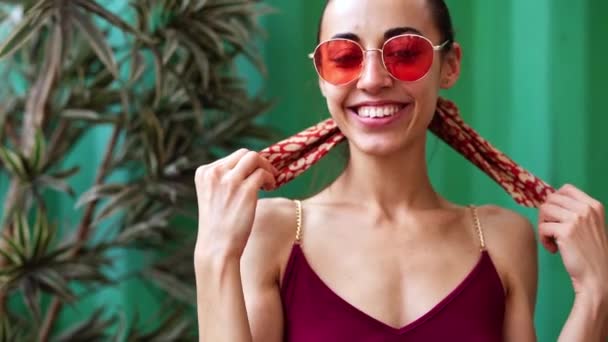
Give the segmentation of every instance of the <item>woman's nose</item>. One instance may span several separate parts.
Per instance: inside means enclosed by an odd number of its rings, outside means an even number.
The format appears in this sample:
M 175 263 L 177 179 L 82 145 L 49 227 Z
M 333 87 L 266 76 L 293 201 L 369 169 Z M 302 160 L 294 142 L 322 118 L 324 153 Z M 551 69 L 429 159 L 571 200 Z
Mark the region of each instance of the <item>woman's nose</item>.
M 378 92 L 380 89 L 391 86 L 393 79 L 383 65 L 381 50 L 377 49 L 373 49 L 365 51 L 365 58 L 363 68 L 359 79 L 357 83 L 357 88 L 372 93 Z

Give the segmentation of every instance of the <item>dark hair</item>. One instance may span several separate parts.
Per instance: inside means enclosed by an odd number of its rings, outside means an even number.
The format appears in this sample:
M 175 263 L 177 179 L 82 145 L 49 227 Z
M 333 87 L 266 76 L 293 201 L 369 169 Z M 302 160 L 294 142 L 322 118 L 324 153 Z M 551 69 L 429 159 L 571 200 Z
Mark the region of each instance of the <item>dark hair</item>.
M 444 0 L 427 0 L 431 10 L 437 26 L 442 36 L 441 42 L 448 40 L 449 42 L 442 52 L 446 52 L 450 50 L 455 39 L 455 35 L 449 10 Z M 317 43 L 321 42 L 320 41 L 321 27 L 324 14 L 328 4 L 332 0 L 326 0 L 321 17 L 319 21 L 317 35 Z

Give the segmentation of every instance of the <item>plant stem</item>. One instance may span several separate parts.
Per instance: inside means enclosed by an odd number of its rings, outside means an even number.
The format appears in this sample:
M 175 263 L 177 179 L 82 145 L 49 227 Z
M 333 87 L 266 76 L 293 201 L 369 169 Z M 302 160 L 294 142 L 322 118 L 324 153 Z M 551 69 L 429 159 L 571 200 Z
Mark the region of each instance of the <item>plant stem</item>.
M 95 180 L 94 186 L 101 185 L 108 173 L 110 168 L 113 153 L 117 143 L 121 130 L 121 125 L 117 124 L 114 128 L 111 138 L 104 155 L 103 161 Z M 86 207 L 85 212 L 78 228 L 76 238 L 77 246 L 83 246 L 85 241 L 89 238 L 91 227 L 90 227 L 98 200 L 90 202 Z M 62 303 L 55 295 L 52 300 L 51 305 L 46 315 L 40 330 L 38 341 L 44 342 L 48 341 L 50 332 L 60 310 Z M 81 247 L 77 247 L 71 252 L 71 256 L 77 255 Z
M 50 51 L 50 55 L 45 59 L 44 64 L 35 83 L 32 88 L 26 103 L 21 135 L 20 148 L 26 157 L 30 157 L 33 152 L 35 143 L 37 130 L 42 129 L 43 126 L 49 113 L 46 107 L 52 96 L 53 86 L 59 78 L 61 73 L 61 63 L 63 55 L 63 42 L 61 29 L 57 26 L 53 31 L 50 39 L 47 44 L 46 51 Z M 14 209 L 22 206 L 25 198 L 21 188 L 19 179 L 13 179 L 11 183 L 5 202 L 3 220 L 1 224 L 3 240 L 11 237 L 12 233 L 9 228 L 10 216 Z M 4 291 L 0 291 L 0 304 L 4 305 L 7 293 Z M 0 257 L 0 268 L 6 265 L 6 260 Z M 4 247 L 5 242 L 1 241 L 2 245 L 0 247 Z M 0 309 L 5 309 L 1 305 Z

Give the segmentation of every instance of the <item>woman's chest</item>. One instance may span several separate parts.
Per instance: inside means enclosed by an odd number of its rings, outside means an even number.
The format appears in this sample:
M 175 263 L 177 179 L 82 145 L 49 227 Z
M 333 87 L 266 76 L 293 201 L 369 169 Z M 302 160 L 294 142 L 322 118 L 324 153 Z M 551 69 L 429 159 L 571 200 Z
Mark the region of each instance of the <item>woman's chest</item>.
M 358 239 L 335 241 L 330 240 L 318 241 L 309 235 L 307 240 L 301 247 L 303 256 L 311 272 L 324 287 L 347 304 L 373 318 L 395 328 L 402 327 L 414 321 L 430 311 L 464 281 L 476 267 L 480 258 L 480 249 L 450 247 L 439 245 L 434 248 L 426 243 L 415 244 L 397 243 L 389 241 L 362 241 Z

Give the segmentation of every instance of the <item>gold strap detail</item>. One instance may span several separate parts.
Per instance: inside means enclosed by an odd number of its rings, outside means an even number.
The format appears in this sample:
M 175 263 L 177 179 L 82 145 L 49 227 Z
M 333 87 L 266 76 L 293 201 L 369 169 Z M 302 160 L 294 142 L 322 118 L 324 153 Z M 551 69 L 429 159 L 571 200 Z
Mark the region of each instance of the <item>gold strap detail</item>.
M 295 243 L 298 244 L 300 243 L 301 234 L 302 218 L 302 205 L 300 200 L 295 200 L 297 211 L 296 209 L 297 215 L 297 217 L 296 224 L 297 222 Z
M 471 208 L 475 224 L 476 229 L 479 237 L 481 249 L 482 251 L 485 250 L 486 246 L 485 245 L 485 241 L 482 229 L 478 215 L 476 206 L 472 205 L 468 206 Z

